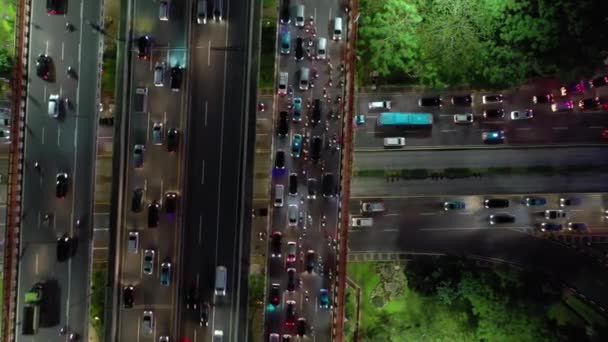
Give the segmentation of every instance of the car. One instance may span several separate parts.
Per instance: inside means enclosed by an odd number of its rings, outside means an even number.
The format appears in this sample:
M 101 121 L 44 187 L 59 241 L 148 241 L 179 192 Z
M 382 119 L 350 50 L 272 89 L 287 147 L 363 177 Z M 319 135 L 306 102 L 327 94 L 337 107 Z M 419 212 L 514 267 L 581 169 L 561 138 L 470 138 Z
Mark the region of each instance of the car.
M 277 132 L 279 136 L 286 136 L 289 132 L 289 126 L 288 115 L 287 111 L 281 111 L 279 114 L 279 119 L 277 127 Z
M 437 96 L 433 96 L 435 97 L 423 97 L 419 98 L 418 103 L 419 107 L 442 107 L 442 101 L 441 97 Z
M 512 120 L 519 120 L 532 119 L 533 117 L 533 110 L 529 109 L 525 109 L 527 110 L 515 111 L 511 111 L 510 116 Z
M 161 264 L 160 271 L 160 281 L 161 285 L 166 286 L 170 286 L 171 280 L 171 276 L 172 264 L 169 262 L 164 262 Z
M 282 233 L 278 231 L 276 231 L 272 233 L 270 242 L 271 256 L 273 258 L 281 258 L 282 254 L 281 252 L 282 250 Z
M 145 35 L 138 38 L 137 41 L 138 54 L 138 58 L 146 60 L 150 58 L 151 44 L 151 39 L 149 36 Z
M 287 93 L 288 84 L 289 78 L 289 74 L 286 72 L 280 72 L 279 74 L 278 95 L 286 95 Z
M 287 243 L 287 259 L 286 257 L 287 262 L 292 263 L 296 262 L 296 260 L 297 246 L 295 242 L 291 241 Z
M 284 170 L 285 168 L 285 152 L 281 150 L 277 150 L 275 154 L 275 160 L 274 169 L 277 170 Z
M 556 102 L 551 105 L 551 110 L 554 112 L 569 111 L 573 109 L 574 107 L 574 103 L 571 99 L 566 101 L 562 101 Z
M 474 119 L 474 117 L 472 113 L 467 113 L 463 114 L 454 114 L 453 119 L 455 124 L 456 123 L 458 124 L 463 123 L 468 124 L 473 123 Z
M 177 207 L 177 198 L 178 196 L 176 192 L 167 192 L 165 195 L 165 201 L 164 206 L 166 215 L 167 214 L 175 214 Z
M 608 129 L 602 129 L 601 134 L 601 139 L 606 140 L 608 140 Z
M 49 95 L 48 106 L 47 111 L 49 116 L 56 119 L 60 117 L 62 112 L 62 102 L 60 99 L 59 94 L 51 94 Z
M 588 230 L 588 227 L 586 223 L 576 222 L 568 222 L 567 226 L 569 231 L 571 231 L 584 232 Z
M 504 109 L 498 108 L 496 109 L 492 109 L 484 110 L 483 115 L 484 118 L 504 118 L 505 114 L 505 113 Z
M 56 252 L 56 260 L 59 262 L 63 262 L 67 261 L 70 257 L 72 253 L 71 249 L 72 245 L 72 238 L 66 233 L 61 236 L 57 239 Z
M 197 11 L 196 18 L 197 24 L 205 24 L 207 23 L 208 13 L 208 7 L 207 0 L 198 0 L 197 3 Z
M 310 69 L 307 67 L 301 67 L 298 72 L 299 78 L 299 89 L 303 91 L 309 89 L 309 87 Z
M 299 27 L 300 28 L 304 27 L 305 23 L 305 17 L 304 10 L 305 8 L 303 4 L 299 4 L 296 8 L 295 24 L 294 22 L 295 27 Z
M 36 72 L 37 76 L 46 81 L 51 81 L 52 79 L 51 71 L 52 65 L 52 61 L 51 57 L 45 54 L 41 54 L 37 57 L 36 64 Z
M 544 215 L 545 219 L 555 219 L 566 218 L 567 216 L 567 212 L 563 210 L 545 210 Z
M 496 208 L 505 208 L 509 207 L 509 200 L 507 199 L 491 198 L 493 199 L 486 199 L 484 202 L 484 207 L 487 208 L 491 209 Z
M 160 209 L 160 204 L 156 201 L 152 201 L 148 206 L 148 213 L 147 222 L 148 228 L 154 228 L 158 226 L 159 217 Z
M 58 172 L 56 176 L 56 197 L 60 199 L 62 199 L 66 197 L 68 192 L 68 174 L 65 172 Z
M 301 317 L 300 317 L 297 322 L 297 335 L 301 337 L 302 337 L 306 334 L 307 326 L 307 322 L 305 318 Z
M 292 300 L 286 300 L 286 305 L 285 325 L 289 327 L 293 327 L 295 325 L 296 315 L 296 301 Z
M 306 254 L 306 258 L 305 262 L 306 266 L 306 269 L 308 273 L 312 273 L 314 270 L 316 266 L 316 255 L 314 250 L 308 250 Z
M 357 126 L 365 124 L 365 115 L 363 114 L 357 114 L 355 117 L 355 122 Z
M 134 253 L 134 254 L 138 253 L 139 243 L 139 233 L 136 231 L 130 231 L 128 235 L 128 241 L 127 248 L 129 253 Z
M 207 302 L 200 304 L 200 310 L 199 325 L 202 326 L 208 326 L 209 322 L 210 311 L 210 304 Z
M 560 90 L 561 96 L 565 96 L 575 94 L 581 93 L 585 90 L 585 86 L 584 82 L 580 81 L 579 82 L 573 83 L 566 85 L 560 87 Z
M 604 75 L 593 79 L 590 81 L 589 82 L 589 86 L 595 88 L 604 86 L 608 84 L 608 75 Z
M 60 14 L 63 8 L 63 0 L 47 0 L 46 3 L 47 14 L 50 15 L 56 15 Z
M 287 334 L 283 334 L 282 337 L 282 338 L 281 342 L 291 342 L 292 340 L 291 335 Z
M 489 104 L 502 103 L 503 101 L 503 95 L 501 94 L 497 94 L 493 95 L 486 95 L 482 96 L 482 103 L 485 104 Z
M 159 338 L 159 342 L 169 342 L 170 340 L 169 336 L 165 336 L 167 335 L 163 336 L 160 336 Z
M 296 204 L 289 204 L 288 211 L 288 226 L 293 227 L 297 226 L 298 216 L 298 205 Z
M 181 66 L 177 65 L 171 68 L 170 75 L 170 84 L 171 90 L 175 92 L 179 91 L 181 87 L 182 81 L 183 68 Z
M 455 200 L 448 200 L 450 201 L 446 201 L 443 203 L 443 207 L 445 211 L 458 210 L 462 210 L 466 208 L 466 206 L 464 202 Z
M 384 202 L 379 200 L 372 200 L 370 201 L 360 201 L 360 211 L 361 213 L 374 214 L 381 213 L 385 211 L 386 211 L 386 206 Z
M 270 332 L 268 341 L 271 342 L 280 342 L 280 335 L 277 333 L 271 333 Z
M 134 304 L 134 286 L 132 285 L 128 285 L 123 288 L 123 306 L 126 308 L 132 308 Z
M 308 178 L 307 181 L 307 199 L 316 199 L 317 185 L 317 180 L 314 178 Z
M 213 342 L 223 342 L 223 334 L 224 336 L 223 330 L 214 330 L 213 337 Z
M 491 144 L 501 143 L 504 142 L 505 137 L 504 135 L 504 131 L 500 130 L 495 130 L 497 131 L 491 131 L 483 132 L 482 135 L 482 139 L 484 143 Z
M 298 177 L 297 173 L 291 173 L 289 176 L 289 182 L 288 180 L 289 187 L 288 185 L 289 191 L 289 195 L 294 196 L 296 196 L 298 192 Z
M 291 149 L 291 156 L 294 158 L 298 158 L 301 156 L 302 146 L 302 137 L 300 134 L 296 134 L 292 136 Z
M 287 291 L 292 292 L 294 292 L 296 287 L 296 272 L 295 268 L 291 267 L 287 269 Z
M 151 249 L 147 249 L 144 251 L 143 264 L 143 273 L 149 275 L 153 274 L 154 269 L 155 251 Z
M 296 97 L 294 98 L 293 99 L 293 111 L 292 120 L 295 122 L 300 122 L 302 119 L 302 100 L 300 97 Z
M 153 124 L 152 135 L 153 144 L 156 145 L 162 145 L 163 143 L 163 138 L 164 134 L 163 123 L 159 122 L 157 122 Z
M 587 98 L 579 100 L 578 105 L 581 110 L 597 110 L 601 109 L 601 104 L 598 96 L 594 98 Z
M 282 4 L 280 14 L 280 23 L 283 24 L 288 24 L 291 22 L 290 5 L 291 7 L 290 0 L 282 0 Z
M 167 151 L 172 153 L 177 151 L 179 146 L 179 132 L 176 128 L 172 128 L 167 131 Z
M 561 231 L 563 227 L 562 224 L 553 222 L 542 222 L 540 225 L 540 230 L 544 232 L 545 231 Z
M 322 142 L 321 138 L 318 136 L 314 136 L 311 140 L 310 147 L 310 153 L 311 159 L 315 162 L 319 160 L 321 158 Z
M 326 44 L 327 46 L 327 39 L 323 37 L 318 37 L 316 40 L 316 59 L 321 60 L 325 60 L 327 57 Z
M 258 111 L 261 112 L 265 112 L 265 103 L 263 102 L 259 102 L 258 105 Z
M 532 98 L 532 102 L 535 104 L 541 104 L 548 103 L 552 103 L 554 98 L 552 94 L 541 94 L 537 95 L 534 95 Z
M 285 29 L 281 31 L 280 38 L 280 53 L 282 54 L 286 54 L 286 55 L 290 54 L 291 48 L 291 32 L 287 29 Z
M 165 79 L 166 63 L 164 62 L 157 62 L 154 68 L 153 73 L 154 85 L 157 87 L 163 87 L 164 85 Z
M 563 197 L 559 199 L 559 203 L 560 207 L 572 206 L 577 204 L 578 201 L 574 198 L 571 198 Z
M 526 197 L 524 200 L 525 205 L 528 206 L 540 206 L 545 205 L 547 204 L 547 200 L 545 198 L 539 197 Z
M 269 303 L 275 307 L 279 305 L 280 304 L 281 296 L 280 284 L 276 283 L 272 283 L 269 292 Z
M 313 100 L 311 122 L 313 126 L 315 126 L 320 123 L 322 114 L 322 103 L 320 99 L 315 99 Z
M 469 95 L 462 95 L 452 96 L 451 98 L 451 102 L 453 105 L 464 106 L 471 106 L 472 104 L 472 97 L 469 93 Z
M 330 304 L 329 291 L 326 289 L 321 288 L 319 292 L 319 307 L 323 309 L 326 309 L 330 307 Z
M 6 144 L 10 143 L 11 139 L 10 134 L 10 130 L 6 129 L 0 129 L 0 142 Z
M 386 100 L 382 100 L 380 101 L 372 101 L 368 103 L 368 109 L 371 110 L 390 110 L 391 108 L 391 101 Z
M 221 22 L 223 18 L 222 11 L 222 0 L 215 0 L 213 3 L 213 7 L 212 11 L 214 20 L 220 22 Z
M 197 288 L 194 286 L 190 286 L 186 292 L 185 296 L 185 300 L 186 308 L 188 309 L 192 308 L 196 309 L 198 301 L 198 296 L 197 292 L 198 292 Z
M 331 173 L 327 173 L 323 175 L 322 181 L 323 197 L 332 197 L 335 195 L 336 191 L 336 187 L 333 174 Z
M 498 214 L 493 214 L 489 216 L 489 223 L 493 225 L 495 224 L 499 224 L 514 223 L 516 218 L 512 215 L 504 213 L 500 213 Z
M 153 334 L 154 326 L 154 319 L 153 312 L 148 310 L 147 310 L 143 312 L 141 327 L 143 336 L 144 335 L 150 336 Z
M 304 42 L 303 38 L 299 37 L 297 37 L 296 40 L 295 49 L 295 53 L 294 57 L 296 61 L 299 61 L 303 60 L 304 56 Z
M 143 199 L 144 189 L 142 188 L 137 188 L 133 190 L 131 206 L 131 211 L 137 213 L 142 211 L 143 209 Z
M 145 148 L 143 144 L 135 144 L 133 150 L 133 159 L 134 167 L 138 169 L 143 168 L 144 160 L 144 154 Z

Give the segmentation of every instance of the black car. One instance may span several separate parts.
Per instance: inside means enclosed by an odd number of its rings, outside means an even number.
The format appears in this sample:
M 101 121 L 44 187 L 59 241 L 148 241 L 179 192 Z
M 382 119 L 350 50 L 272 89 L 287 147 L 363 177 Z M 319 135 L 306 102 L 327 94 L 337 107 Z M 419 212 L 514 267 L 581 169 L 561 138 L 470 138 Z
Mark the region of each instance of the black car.
M 177 193 L 173 192 L 167 192 L 165 196 L 165 201 L 164 205 L 165 211 L 168 214 L 175 214 L 177 207 Z
M 182 74 L 183 68 L 179 66 L 175 66 L 171 68 L 171 79 L 170 84 L 172 91 L 179 91 L 181 87 L 182 79 Z
M 285 167 L 285 152 L 280 150 L 276 152 L 275 157 L 275 169 L 284 169 Z
M 303 38 L 299 37 L 298 36 L 296 40 L 295 53 L 295 59 L 298 61 L 302 60 L 304 57 L 304 48 L 303 44 L 304 44 Z
M 507 199 L 485 199 L 484 204 L 485 208 L 505 208 L 509 207 L 509 200 Z
M 270 288 L 269 295 L 269 302 L 275 307 L 279 305 L 281 298 L 280 284 L 274 283 L 273 283 Z
M 51 80 L 51 70 L 52 60 L 49 56 L 44 54 L 40 54 L 37 59 L 36 62 L 36 70 L 37 76 L 44 80 L 49 81 Z
M 302 337 L 306 334 L 307 326 L 307 322 L 305 318 L 302 317 L 298 319 L 297 324 L 297 335 L 301 337 Z
M 578 104 L 580 109 L 583 110 L 596 110 L 601 108 L 601 104 L 599 99 L 600 98 L 597 97 L 593 98 L 589 98 L 581 99 Z
M 442 105 L 442 101 L 441 97 L 437 96 L 435 97 L 424 97 L 420 98 L 418 102 L 419 106 L 424 107 L 441 107 Z
M 472 102 L 472 96 L 470 95 L 461 95 L 457 96 L 452 96 L 451 101 L 451 102 L 453 105 L 464 106 L 471 106 Z
M 307 198 L 310 199 L 316 199 L 317 185 L 317 180 L 314 178 L 309 178 L 307 181 Z
M 145 35 L 143 36 L 142 36 L 137 39 L 138 57 L 140 59 L 149 59 L 150 55 L 151 45 L 151 40 L 149 36 Z
M 63 0 L 47 0 L 46 3 L 47 14 L 50 15 L 56 15 L 61 13 L 62 12 L 63 4 Z
M 209 302 L 204 302 L 206 303 L 201 303 L 200 308 L 200 314 L 199 325 L 202 326 L 208 326 L 209 321 L 210 307 Z
M 311 120 L 313 125 L 314 126 L 320 123 L 322 112 L 322 103 L 320 99 L 314 99 L 313 102 L 313 107 L 312 116 Z
M 537 104 L 552 103 L 553 101 L 553 95 L 551 94 L 540 94 L 533 96 L 532 101 L 533 99 L 533 103 Z
M 68 191 L 68 174 L 64 172 L 56 174 L 56 197 L 62 199 L 60 198 L 64 198 L 67 195 Z
M 308 250 L 306 256 L 305 265 L 306 263 L 306 268 L 307 272 L 312 273 L 315 268 L 316 264 L 316 255 L 314 251 L 312 250 Z
M 64 262 L 68 260 L 71 255 L 71 251 L 72 239 L 66 234 L 65 234 L 57 239 L 56 258 L 58 262 Z
M 291 268 L 287 269 L 287 291 L 291 292 L 295 291 L 296 285 L 296 272 L 295 268 Z
M 296 315 L 296 302 L 293 300 L 289 300 L 285 303 L 287 303 L 286 308 L 286 315 L 285 322 L 286 326 L 292 327 L 295 325 Z
M 288 112 L 286 111 L 281 111 L 279 114 L 279 120 L 277 130 L 279 136 L 287 136 L 289 129 Z
M 489 216 L 489 220 L 490 224 L 502 224 L 511 223 L 515 222 L 515 218 L 514 216 L 509 214 L 502 213 L 500 214 L 494 214 Z
M 179 146 L 179 132 L 176 128 L 172 128 L 167 131 L 167 151 L 170 152 L 176 152 Z
M 198 301 L 197 288 L 193 286 L 192 286 L 187 290 L 186 294 L 185 299 L 186 308 L 189 309 L 191 308 L 196 309 Z
M 123 288 L 123 304 L 125 308 L 132 308 L 134 303 L 134 287 L 133 285 L 129 285 Z
M 142 211 L 143 209 L 143 199 L 144 189 L 142 188 L 137 188 L 133 190 L 133 191 L 131 207 L 131 211 L 137 213 Z
M 156 201 L 154 201 L 148 205 L 148 228 L 154 228 L 158 226 L 160 208 L 160 204 Z
M 312 139 L 311 144 L 311 158 L 313 161 L 317 161 L 321 158 L 320 157 L 322 146 L 322 141 L 320 137 L 315 135 Z
M 291 173 L 289 177 L 289 194 L 293 196 L 296 196 L 298 192 L 298 178 L 297 173 Z
M 607 85 L 608 83 L 608 75 L 605 75 L 597 78 L 595 78 L 589 82 L 591 86 L 595 88 Z
M 335 185 L 334 178 L 333 174 L 329 173 L 327 173 L 323 175 L 322 183 L 323 195 L 325 197 L 333 197 L 335 194 Z
M 505 114 L 505 113 L 504 109 L 498 108 L 500 109 L 490 109 L 484 110 L 483 115 L 484 118 L 504 118 Z
M 290 9 L 291 3 L 290 5 L 290 0 L 283 0 L 282 3 L 280 14 L 280 20 L 281 24 L 289 24 L 291 20 Z
M 271 250 L 271 257 L 275 258 L 279 258 L 281 257 L 282 247 L 282 236 L 281 232 L 276 231 L 272 233 L 270 246 Z

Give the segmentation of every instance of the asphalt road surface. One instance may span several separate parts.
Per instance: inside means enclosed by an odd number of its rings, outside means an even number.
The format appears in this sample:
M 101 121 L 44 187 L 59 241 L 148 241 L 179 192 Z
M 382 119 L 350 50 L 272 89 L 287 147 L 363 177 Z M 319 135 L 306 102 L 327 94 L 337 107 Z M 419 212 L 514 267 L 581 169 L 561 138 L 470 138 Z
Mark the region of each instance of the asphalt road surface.
M 20 256 L 17 301 L 17 341 L 31 341 L 33 337 L 21 336 L 21 323 L 24 295 L 36 282 L 46 282 L 45 293 L 48 311 L 41 317 L 41 326 L 35 340 L 57 340 L 60 327 L 68 326 L 70 330 L 82 336 L 86 334 L 88 327 L 88 287 L 89 275 L 89 262 L 92 219 L 94 148 L 97 113 L 97 90 L 99 54 L 99 32 L 92 29 L 88 23 L 98 22 L 100 13 L 100 2 L 94 1 L 69 1 L 64 15 L 48 15 L 42 1 L 31 3 L 30 47 L 28 78 L 28 91 L 26 121 L 24 186 L 23 191 L 23 217 L 20 241 Z M 56 258 L 56 239 L 64 234 L 73 237 L 73 256 L 65 262 L 58 262 Z M 53 58 L 52 81 L 46 83 L 36 75 L 36 59 L 42 52 Z M 62 100 L 70 99 L 60 120 L 48 116 L 47 104 L 50 94 L 59 94 Z M 67 196 L 61 200 L 55 197 L 56 174 L 65 171 L 69 179 Z M 69 65 L 75 70 L 75 77 L 67 78 L 66 71 Z M 66 32 L 66 21 L 75 26 L 72 32 Z M 82 220 L 81 226 L 76 227 L 76 220 Z M 46 223 L 43 219 L 47 213 L 50 219 Z M 34 168 L 34 162 L 39 162 L 39 169 Z
M 251 57 L 249 52 L 252 30 L 251 18 L 254 2 L 241 0 L 224 1 L 222 22 L 210 20 L 205 24 L 198 24 L 192 19 L 190 42 L 190 117 L 188 122 L 186 184 L 186 211 L 184 237 L 181 247 L 183 264 L 179 304 L 180 336 L 188 337 L 193 341 L 210 341 L 214 330 L 223 331 L 224 341 L 244 341 L 246 334 L 247 287 L 249 232 L 243 222 L 245 213 L 243 191 L 245 187 L 244 168 L 245 145 L 247 136 L 248 115 L 253 109 L 248 101 Z M 227 268 L 226 297 L 214 297 L 216 267 L 220 265 Z M 200 325 L 200 303 L 211 303 L 211 310 L 208 326 Z M 189 289 L 195 289 L 198 295 L 197 308 L 186 308 L 185 297 Z
M 131 106 L 128 112 L 128 135 L 126 139 L 126 179 L 123 191 L 123 220 L 118 235 L 119 284 L 120 308 L 116 308 L 118 318 L 117 341 L 157 341 L 160 336 L 169 336 L 173 339 L 176 334 L 175 310 L 178 291 L 177 281 L 179 236 L 181 224 L 181 179 L 183 159 L 183 151 L 167 152 L 167 130 L 174 128 L 183 136 L 183 118 L 186 94 L 185 88 L 174 92 L 170 87 L 170 69 L 177 64 L 185 68 L 185 73 L 190 69 L 185 50 L 185 23 L 191 13 L 184 2 L 172 1 L 168 21 L 159 20 L 159 2 L 135 0 L 133 4 L 131 21 L 133 41 L 143 35 L 148 35 L 152 40 L 151 56 L 149 60 L 138 59 L 137 43 L 131 44 L 131 74 L 127 85 L 130 89 Z M 145 112 L 136 112 L 134 101 L 136 87 L 148 88 Z M 133 192 L 135 188 L 144 188 L 143 210 L 137 214 L 131 211 Z M 148 228 L 149 205 L 155 201 L 160 204 L 159 222 L 157 228 Z M 143 274 L 143 254 L 148 248 L 155 251 L 153 274 Z M 134 169 L 133 150 L 135 144 L 141 144 L 145 146 L 143 169 Z M 153 79 L 153 70 L 156 64 L 166 62 L 163 86 L 155 86 Z M 123 301 L 123 287 L 133 284 L 135 295 L 133 308 L 125 308 Z M 142 328 L 142 319 L 144 310 L 152 311 L 154 318 L 152 334 L 146 334 Z M 175 214 L 166 213 L 166 194 L 170 192 L 178 193 L 177 210 Z M 162 263 L 171 263 L 170 285 L 166 287 L 160 283 L 160 269 Z M 136 253 L 127 252 L 127 239 L 130 232 L 139 232 L 139 246 Z M 160 145 L 155 145 L 153 141 L 153 125 L 162 123 L 164 136 Z
M 540 232 L 538 228 L 540 223 L 546 221 L 543 216 L 543 211 L 547 209 L 558 209 L 559 196 L 546 194 L 547 205 L 535 207 L 527 207 L 521 204 L 525 195 L 500 196 L 511 200 L 511 207 L 502 209 L 485 209 L 481 202 L 488 197 L 474 196 L 461 198 L 439 197 L 418 197 L 384 200 L 387 210 L 375 217 L 373 227 L 365 229 L 351 229 L 349 233 L 349 252 L 375 251 L 381 252 L 444 253 L 459 255 L 476 255 L 521 264 L 529 268 L 541 270 L 554 275 L 592 300 L 605 307 L 608 303 L 607 291 L 608 279 L 604 268 L 596 259 L 589 257 L 548 238 L 557 234 L 580 236 L 585 235 L 605 235 L 608 230 L 608 225 L 604 217 L 603 212 L 608 204 L 606 196 L 602 194 L 570 194 L 569 197 L 575 199 L 577 205 L 561 208 L 567 210 L 569 218 L 554 221 L 564 224 L 568 221 L 588 223 L 589 231 L 585 233 L 575 233 L 571 232 L 553 233 Z M 488 215 L 502 212 L 510 213 L 516 217 L 515 223 L 491 226 L 488 221 Z M 467 209 L 460 211 L 444 211 L 441 204 L 447 199 L 457 199 L 466 202 Z M 368 199 L 353 198 L 351 204 L 352 216 L 361 216 L 358 211 L 359 201 Z

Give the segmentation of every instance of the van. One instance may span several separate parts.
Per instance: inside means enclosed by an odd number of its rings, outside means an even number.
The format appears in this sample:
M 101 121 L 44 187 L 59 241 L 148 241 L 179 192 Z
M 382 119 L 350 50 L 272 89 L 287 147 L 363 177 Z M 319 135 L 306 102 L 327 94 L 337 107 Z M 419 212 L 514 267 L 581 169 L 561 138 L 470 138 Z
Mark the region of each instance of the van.
M 226 294 L 227 272 L 227 270 L 225 266 L 217 266 L 216 268 L 215 283 L 215 288 L 214 292 L 215 296 L 225 296 Z
M 222 19 L 223 13 L 222 15 L 223 0 L 214 0 L 213 16 L 215 21 L 222 21 Z
M 402 147 L 406 145 L 404 137 L 386 137 L 388 138 L 384 138 L 384 146 L 387 147 Z
M 305 21 L 305 8 L 303 4 L 298 4 L 296 8 L 295 27 L 304 27 Z
M 213 336 L 213 342 L 223 342 L 223 330 L 215 330 Z
M 283 207 L 284 197 L 284 186 L 281 184 L 276 184 L 275 186 L 274 203 L 274 207 Z
M 159 4 L 159 19 L 162 21 L 168 21 L 169 19 L 169 2 L 166 0 L 161 0 Z
M 288 225 L 291 226 L 295 226 L 297 225 L 298 215 L 298 205 L 296 204 L 290 204 L 288 210 Z
M 198 0 L 197 7 L 197 24 L 206 24 L 207 22 L 207 8 L 208 10 L 207 0 Z
M 288 82 L 288 73 L 286 72 L 280 72 L 279 75 L 279 79 L 278 94 L 281 95 L 285 95 L 287 94 Z
M 301 67 L 300 70 L 300 76 L 299 89 L 302 90 L 308 90 L 309 86 L 309 79 L 310 69 L 306 67 Z
M 316 56 L 317 59 L 326 59 L 327 52 L 326 47 L 327 40 L 323 37 L 318 37 L 316 47 L 317 47 Z
M 337 41 L 342 39 L 342 18 L 340 17 L 336 17 L 334 20 L 334 26 L 333 35 L 333 39 Z
M 365 227 L 371 227 L 373 224 L 373 218 L 365 217 L 353 217 L 351 220 L 351 226 L 352 228 Z

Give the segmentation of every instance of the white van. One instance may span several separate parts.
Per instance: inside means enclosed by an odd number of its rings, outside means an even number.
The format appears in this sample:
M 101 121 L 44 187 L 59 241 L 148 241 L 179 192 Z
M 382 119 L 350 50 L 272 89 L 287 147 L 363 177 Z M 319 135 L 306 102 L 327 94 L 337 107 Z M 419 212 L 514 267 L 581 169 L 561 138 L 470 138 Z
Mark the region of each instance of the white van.
M 213 342 L 223 342 L 223 330 L 215 330 L 213 336 Z
M 403 137 L 386 137 L 388 138 L 384 138 L 384 146 L 387 147 L 402 147 L 406 145 L 405 138 Z
M 353 217 L 351 220 L 351 227 L 355 228 L 360 227 L 369 227 L 373 226 L 373 218 L 365 217 Z
M 340 17 L 336 17 L 334 20 L 334 26 L 333 35 L 333 39 L 337 41 L 342 39 L 342 18 Z
M 225 296 L 226 294 L 227 272 L 227 270 L 225 266 L 217 266 L 216 268 L 215 283 L 215 287 L 214 294 L 217 296 Z
M 326 47 L 327 40 L 323 37 L 318 37 L 317 39 L 316 48 L 317 46 L 316 57 L 318 59 L 326 59 L 327 52 Z
M 274 199 L 274 207 L 283 207 L 284 199 L 284 186 L 281 184 L 276 184 L 275 186 Z
M 169 1 L 167 0 L 161 0 L 159 4 L 159 19 L 162 21 L 168 21 L 169 19 Z
M 197 7 L 197 23 L 200 24 L 206 24 L 208 15 L 207 13 L 208 9 L 207 0 L 198 0 Z
M 291 226 L 295 226 L 297 225 L 298 217 L 298 205 L 296 204 L 290 204 L 288 208 L 288 225 Z
M 310 72 L 309 68 L 305 67 L 301 67 L 300 70 L 300 76 L 299 89 L 302 90 L 308 90 L 309 86 L 309 76 Z

